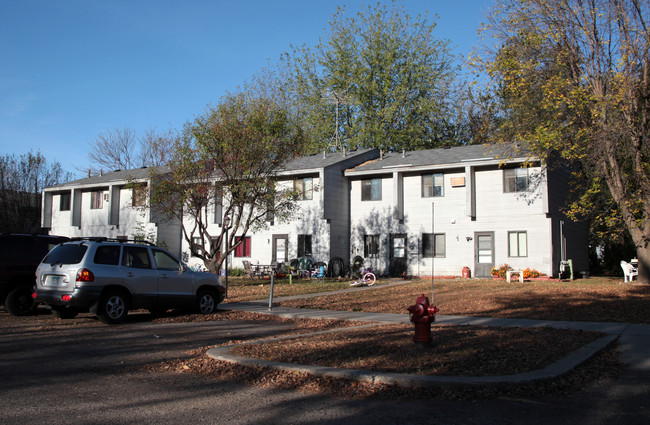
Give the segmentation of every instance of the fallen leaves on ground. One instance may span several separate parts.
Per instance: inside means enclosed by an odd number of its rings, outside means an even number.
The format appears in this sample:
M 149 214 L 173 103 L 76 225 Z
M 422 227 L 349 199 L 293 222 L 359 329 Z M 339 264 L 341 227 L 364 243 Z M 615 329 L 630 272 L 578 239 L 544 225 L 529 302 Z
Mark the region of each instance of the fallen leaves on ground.
M 374 312 L 408 314 L 407 307 L 414 304 L 419 294 L 425 294 L 440 310 L 439 314 L 549 320 L 642 323 L 650 323 L 650 310 L 647 306 L 650 299 L 650 285 L 622 285 L 613 279 L 598 278 L 571 282 L 543 281 L 520 283 L 508 283 L 502 280 L 468 279 L 443 279 L 433 282 L 422 279 L 408 284 L 384 287 L 374 287 L 370 290 L 281 301 L 280 306 L 287 307 L 332 310 Z
M 433 326 L 433 346 L 424 348 L 412 342 L 413 328 L 407 325 L 379 325 L 369 328 L 349 328 L 325 334 L 309 335 L 313 331 L 322 329 L 324 324 L 333 329 L 338 325 L 317 320 L 295 321 L 296 333 L 307 334 L 300 337 L 258 344 L 243 344 L 233 348 L 233 354 L 275 361 L 404 373 L 471 376 L 511 374 L 542 368 L 601 335 L 596 333 L 545 328 L 502 328 L 471 326 Z M 408 389 L 390 385 L 359 382 L 346 379 L 313 376 L 307 373 L 278 370 L 260 366 L 245 366 L 210 359 L 205 353 L 210 347 L 189 352 L 189 358 L 148 366 L 150 371 L 203 374 L 218 380 L 233 380 L 261 386 L 329 393 L 337 396 L 356 398 L 439 398 L 456 399 L 489 398 L 504 396 L 534 396 L 564 393 L 577 390 L 594 381 L 614 376 L 620 371 L 621 366 L 613 349 L 609 348 L 568 374 L 549 381 L 514 385 L 480 386 L 466 386 L 456 385 L 438 388 Z M 264 320 L 293 320 L 264 316 Z

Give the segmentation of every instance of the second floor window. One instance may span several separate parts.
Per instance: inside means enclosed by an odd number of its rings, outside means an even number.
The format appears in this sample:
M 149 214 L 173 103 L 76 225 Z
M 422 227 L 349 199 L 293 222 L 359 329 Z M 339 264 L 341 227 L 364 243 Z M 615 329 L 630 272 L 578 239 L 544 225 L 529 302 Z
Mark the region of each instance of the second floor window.
M 528 176 L 528 168 L 513 168 L 511 169 L 504 169 L 504 192 L 508 193 L 517 192 L 522 192 L 527 190 L 529 181 Z
M 379 178 L 372 178 L 374 179 L 362 180 L 361 183 L 361 201 L 374 201 L 382 199 L 381 192 L 382 192 L 381 179 Z
M 61 193 L 60 196 L 60 206 L 59 210 L 62 211 L 70 211 L 71 195 L 70 191 L 65 193 Z
M 140 207 L 145 206 L 146 202 L 146 185 L 138 185 L 133 187 L 132 192 L 132 207 Z
M 296 191 L 297 199 L 300 200 L 313 200 L 313 177 L 305 177 L 305 178 L 294 180 L 294 190 Z
M 103 205 L 102 199 L 103 193 L 102 191 L 95 191 L 91 192 L 91 209 L 100 209 L 104 206 Z
M 435 173 L 437 174 L 423 175 L 422 178 L 422 197 L 439 197 L 443 196 L 444 179 L 442 173 Z

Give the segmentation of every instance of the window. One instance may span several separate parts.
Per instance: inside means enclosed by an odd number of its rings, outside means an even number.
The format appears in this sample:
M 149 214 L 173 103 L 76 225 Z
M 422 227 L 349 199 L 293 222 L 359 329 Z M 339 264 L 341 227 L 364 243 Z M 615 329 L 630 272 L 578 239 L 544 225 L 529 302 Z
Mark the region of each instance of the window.
M 223 189 L 221 185 L 217 184 L 215 186 L 215 203 L 214 224 L 223 224 Z
M 235 237 L 235 243 L 242 242 L 235 250 L 235 257 L 251 257 L 251 237 Z
M 439 197 L 443 196 L 444 179 L 442 173 L 436 173 L 438 174 L 422 175 L 422 197 Z
M 204 254 L 204 243 L 202 238 L 200 237 L 194 237 L 193 236 L 192 241 L 190 248 L 191 253 L 195 256 L 199 256 Z
M 296 191 L 298 200 L 313 200 L 313 177 L 305 177 L 305 178 L 294 180 L 294 190 Z
M 312 257 L 312 235 L 298 235 L 297 254 L 298 258 L 307 257 Z
M 364 235 L 364 257 L 368 258 L 375 257 L 379 257 L 379 242 L 380 235 Z
M 381 200 L 381 193 L 382 189 L 380 177 L 367 180 L 362 180 L 361 183 L 362 187 L 361 200 L 364 201 L 372 201 Z
M 512 169 L 504 169 L 504 192 L 508 193 L 515 192 L 520 192 L 528 190 L 528 168 L 514 168 Z
M 122 265 L 126 267 L 146 269 L 151 269 L 151 264 L 150 259 L 148 253 L 148 249 L 143 247 L 126 247 L 126 245 L 123 249 Z
M 444 233 L 436 234 L 422 233 L 422 256 L 426 258 L 431 258 L 435 256 L 437 258 L 442 258 L 446 257 L 446 238 Z
M 156 265 L 158 269 L 167 270 L 180 270 L 181 268 L 179 262 L 174 258 L 167 253 L 163 251 L 152 249 L 152 251 Z
M 70 191 L 65 193 L 61 193 L 60 196 L 60 201 L 59 210 L 62 211 L 70 211 L 71 195 Z
M 508 253 L 509 257 L 527 257 L 527 232 L 523 231 L 513 231 L 508 233 Z
M 122 248 L 118 245 L 107 245 L 105 246 L 99 246 L 96 251 L 95 256 L 93 260 L 95 264 L 114 265 L 119 265 L 120 249 Z
M 102 197 L 104 192 L 100 191 L 94 191 L 92 192 L 91 193 L 91 209 L 99 209 L 103 208 Z
M 145 206 L 146 202 L 146 185 L 135 185 L 132 190 L 132 207 L 140 207 Z

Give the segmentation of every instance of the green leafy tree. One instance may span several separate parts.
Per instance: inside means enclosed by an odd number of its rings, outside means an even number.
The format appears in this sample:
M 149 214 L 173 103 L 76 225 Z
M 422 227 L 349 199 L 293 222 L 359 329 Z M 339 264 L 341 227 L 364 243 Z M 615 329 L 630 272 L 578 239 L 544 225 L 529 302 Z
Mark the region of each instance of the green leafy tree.
M 265 98 L 252 97 L 245 93 L 225 96 L 217 106 L 209 109 L 193 121 L 186 124 L 176 143 L 172 160 L 167 168 L 158 168 L 152 171 L 151 203 L 160 211 L 181 221 L 184 239 L 192 246 L 193 255 L 201 258 L 209 271 L 215 273 L 220 269 L 225 256 L 220 254 L 223 248 L 230 254 L 242 241 L 234 236 L 243 238 L 251 231 L 266 227 L 271 214 L 276 221 L 288 220 L 294 209 L 293 188 L 283 190 L 276 182 L 278 173 L 287 162 L 301 153 L 304 146 L 303 132 L 286 109 Z M 200 248 L 193 245 L 196 239 L 203 241 Z M 227 226 L 224 220 L 225 216 L 231 220 Z
M 436 25 L 423 16 L 411 17 L 399 2 L 393 2 L 390 8 L 379 3 L 374 7 L 365 7 L 354 17 L 346 16 L 346 9 L 339 7 L 330 21 L 329 31 L 314 49 L 303 46 L 283 55 L 285 69 L 289 75 L 287 87 L 306 128 L 314 141 L 339 147 L 356 148 L 376 147 L 385 150 L 415 149 L 439 146 L 450 142 L 447 121 L 451 116 L 445 103 L 449 100 L 455 72 L 448 42 L 436 38 L 434 32 Z
M 56 162 L 48 163 L 45 157 L 39 152 L 30 152 L 22 155 L 5 155 L 0 158 L 0 232 L 24 232 L 28 233 L 35 232 L 40 228 L 41 202 L 41 192 L 43 188 L 72 180 L 72 174 L 64 171 L 60 163 Z
M 497 86 L 505 111 L 502 137 L 507 140 L 526 140 L 541 158 L 555 151 L 566 160 L 581 165 L 575 175 L 578 184 L 575 198 L 569 209 L 573 216 L 591 217 L 595 231 L 614 238 L 621 229 L 626 230 L 635 244 L 640 265 L 639 280 L 650 284 L 650 167 L 648 162 L 650 127 L 650 2 L 642 0 L 498 0 L 486 30 L 500 43 L 498 49 L 485 56 L 483 64 Z

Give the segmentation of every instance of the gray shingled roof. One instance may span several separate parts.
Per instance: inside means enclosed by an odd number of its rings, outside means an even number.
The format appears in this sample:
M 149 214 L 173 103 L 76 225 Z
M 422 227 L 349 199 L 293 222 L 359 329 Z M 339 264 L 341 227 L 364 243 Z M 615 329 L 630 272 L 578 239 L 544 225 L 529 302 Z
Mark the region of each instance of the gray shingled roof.
M 400 152 L 393 152 L 384 154 L 383 158 L 367 162 L 347 171 L 352 173 L 397 168 L 420 167 L 446 165 L 458 165 L 476 161 L 482 161 L 495 160 L 495 161 L 527 158 L 531 155 L 524 147 L 513 144 L 507 145 L 494 144 L 492 145 L 474 145 L 435 149 Z
M 99 185 L 110 184 L 108 183 L 135 180 L 144 180 L 148 178 L 152 169 L 146 167 L 127 170 L 120 170 L 109 172 L 103 172 L 102 175 L 97 175 L 72 181 L 70 182 L 60 184 L 49 187 L 47 189 L 72 186 Z M 169 167 L 160 167 L 159 172 L 165 172 Z
M 287 171 L 304 170 L 325 168 L 326 167 L 337 163 L 343 160 L 347 160 L 364 153 L 371 151 L 373 149 L 363 149 L 365 150 L 347 151 L 345 157 L 342 152 L 322 152 L 315 154 L 297 158 L 289 162 L 283 169 Z
M 139 168 L 137 169 L 112 171 L 89 177 L 76 180 L 70 182 L 52 186 L 46 189 L 52 189 L 73 186 L 93 186 L 106 185 L 115 182 L 134 180 L 143 180 L 148 178 L 151 168 Z M 284 171 L 310 170 L 324 168 L 343 160 L 347 160 L 371 150 L 371 149 L 347 152 L 345 156 L 340 152 L 334 152 L 320 153 L 297 158 L 291 161 L 284 167 Z M 158 172 L 165 172 L 169 170 L 169 167 L 160 167 Z

